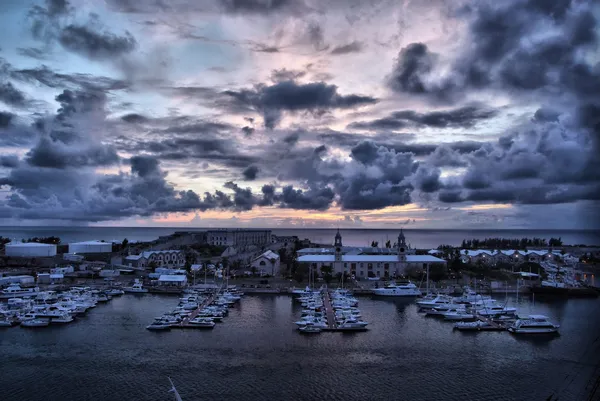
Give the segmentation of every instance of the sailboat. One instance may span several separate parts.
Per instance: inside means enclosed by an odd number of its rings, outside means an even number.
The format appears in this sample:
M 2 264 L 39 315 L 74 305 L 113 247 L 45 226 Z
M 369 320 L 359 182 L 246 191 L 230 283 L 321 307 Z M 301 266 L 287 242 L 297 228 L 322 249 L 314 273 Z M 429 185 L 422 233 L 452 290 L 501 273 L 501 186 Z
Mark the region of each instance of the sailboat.
M 178 401 L 182 401 L 182 399 L 172 381 L 170 377 L 168 377 L 169 381 L 170 382 L 172 387 L 169 391 L 169 392 L 173 392 L 175 396 L 175 400 Z

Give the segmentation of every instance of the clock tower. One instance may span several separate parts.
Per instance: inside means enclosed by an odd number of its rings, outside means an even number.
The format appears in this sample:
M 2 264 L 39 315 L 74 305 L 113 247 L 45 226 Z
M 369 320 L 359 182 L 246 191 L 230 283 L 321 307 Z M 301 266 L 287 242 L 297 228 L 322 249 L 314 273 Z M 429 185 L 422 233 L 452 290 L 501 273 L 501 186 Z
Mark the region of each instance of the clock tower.
M 398 237 L 397 248 L 398 246 L 398 260 L 401 262 L 406 262 L 407 246 L 405 237 L 403 233 L 403 232 L 402 228 Z
M 342 241 L 342 237 L 338 228 L 334 243 L 335 257 L 335 261 L 337 262 L 341 262 L 342 260 L 342 246 L 343 248 Z

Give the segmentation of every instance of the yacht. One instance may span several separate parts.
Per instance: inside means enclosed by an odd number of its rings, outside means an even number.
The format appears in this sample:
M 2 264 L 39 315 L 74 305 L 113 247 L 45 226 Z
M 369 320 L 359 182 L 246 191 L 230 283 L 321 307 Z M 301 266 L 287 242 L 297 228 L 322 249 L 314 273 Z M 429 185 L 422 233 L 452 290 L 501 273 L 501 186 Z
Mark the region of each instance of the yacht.
M 454 325 L 454 329 L 460 330 L 463 331 L 477 331 L 484 330 L 489 328 L 493 328 L 491 324 L 485 321 L 478 321 L 480 320 L 473 322 L 459 322 Z
M 548 317 L 541 315 L 530 315 L 525 317 L 521 317 L 512 325 L 508 329 L 511 333 L 518 334 L 558 334 L 558 330 L 560 326 L 549 321 Z
M 64 314 L 56 317 L 52 317 L 50 320 L 50 323 L 55 324 L 53 323 L 62 324 L 69 323 L 73 321 L 74 320 L 72 316 L 69 314 Z
M 384 287 L 378 288 L 373 289 L 373 295 L 379 296 L 408 297 L 415 297 L 423 295 L 416 285 L 411 282 L 398 284 L 394 283 L 390 283 Z
M 124 291 L 120 289 L 113 288 L 106 291 L 106 294 L 112 296 L 119 296 L 124 294 Z
M 366 322 L 357 320 L 352 318 L 348 318 L 338 325 L 338 329 L 343 330 L 365 330 L 368 323 Z
M 454 298 L 455 302 L 460 303 L 471 303 L 479 301 L 491 299 L 492 298 L 488 295 L 482 295 L 471 289 L 470 287 L 466 286 L 462 295 Z
M 453 311 L 447 311 L 442 314 L 445 320 L 456 321 L 462 321 L 471 320 L 475 319 L 475 315 L 469 313 L 464 309 L 457 309 Z
M 188 322 L 189 325 L 193 327 L 203 328 L 207 328 L 211 329 L 214 328 L 215 324 L 213 320 L 208 318 L 204 318 L 196 317 Z
M 134 283 L 131 287 L 124 287 L 123 290 L 124 291 L 128 293 L 148 293 L 148 289 L 144 288 L 143 287 L 142 282 L 139 281 L 139 279 L 136 279 Z
M 422 309 L 433 309 L 433 308 L 453 303 L 453 301 L 451 297 L 444 295 L 439 295 L 432 299 L 420 300 L 416 302 L 418 306 Z
M 155 331 L 164 330 L 170 330 L 171 326 L 168 322 L 160 319 L 157 319 L 151 324 L 147 326 L 146 325 L 146 329 Z
M 34 318 L 36 319 L 31 319 L 25 320 L 21 322 L 21 326 L 29 328 L 30 327 L 47 327 L 50 323 L 51 322 L 47 319 L 42 319 Z
M 39 292 L 39 287 L 27 288 L 22 288 L 17 284 L 13 284 L 0 291 L 0 298 L 5 299 L 18 297 L 31 296 L 37 295 Z
M 466 312 L 466 308 L 462 305 L 452 304 L 448 304 L 446 305 L 441 305 L 437 307 L 435 307 L 426 311 L 426 316 L 446 316 L 444 315 L 448 313 L 461 312 Z
M 310 325 L 305 325 L 298 328 L 298 330 L 302 333 L 310 334 L 315 333 L 320 333 L 322 330 L 322 328 L 318 326 L 308 324 Z
M 0 319 L 0 328 L 7 327 L 11 327 L 16 325 L 17 323 L 13 320 L 4 319 Z

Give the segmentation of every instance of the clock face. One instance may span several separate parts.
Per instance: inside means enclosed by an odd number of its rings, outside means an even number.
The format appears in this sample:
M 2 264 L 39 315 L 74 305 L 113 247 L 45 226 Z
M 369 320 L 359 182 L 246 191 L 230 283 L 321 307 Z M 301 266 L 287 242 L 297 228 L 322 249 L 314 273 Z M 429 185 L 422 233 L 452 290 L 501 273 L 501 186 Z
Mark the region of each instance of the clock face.
M 404 252 L 405 250 L 406 249 L 402 247 L 401 249 L 400 247 L 400 252 Z

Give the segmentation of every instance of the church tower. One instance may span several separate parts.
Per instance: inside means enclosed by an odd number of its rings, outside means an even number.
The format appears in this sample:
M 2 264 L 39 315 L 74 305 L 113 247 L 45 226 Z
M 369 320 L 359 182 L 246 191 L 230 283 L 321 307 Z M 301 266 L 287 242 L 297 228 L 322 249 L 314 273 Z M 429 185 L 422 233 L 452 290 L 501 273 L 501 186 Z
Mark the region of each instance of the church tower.
M 398 260 L 401 262 L 406 262 L 406 260 L 407 248 L 406 241 L 402 228 L 398 237 L 398 244 L 397 242 L 398 250 Z
M 338 228 L 334 243 L 335 251 L 335 261 L 337 262 L 341 262 L 342 260 L 342 246 L 343 248 L 342 241 L 342 237 Z

